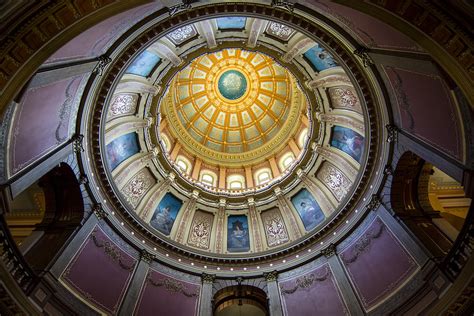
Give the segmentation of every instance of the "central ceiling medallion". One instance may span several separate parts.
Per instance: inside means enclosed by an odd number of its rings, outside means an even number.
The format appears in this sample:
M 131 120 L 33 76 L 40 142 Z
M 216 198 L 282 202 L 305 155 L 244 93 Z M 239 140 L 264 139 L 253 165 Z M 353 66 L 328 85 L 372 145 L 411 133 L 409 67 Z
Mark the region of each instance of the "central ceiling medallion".
M 227 99 L 232 100 L 236 100 L 242 97 L 245 93 L 247 89 L 247 81 L 244 75 L 240 72 L 236 70 L 227 70 L 220 75 L 218 82 L 218 89 L 221 95 Z

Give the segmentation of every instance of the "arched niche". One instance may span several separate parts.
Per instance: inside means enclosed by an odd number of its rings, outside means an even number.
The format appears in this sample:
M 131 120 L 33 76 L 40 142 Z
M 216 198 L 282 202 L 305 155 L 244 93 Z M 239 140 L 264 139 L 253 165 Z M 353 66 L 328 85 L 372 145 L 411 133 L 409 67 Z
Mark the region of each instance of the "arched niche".
M 220 289 L 214 296 L 214 316 L 237 316 L 241 315 L 252 316 L 265 316 L 269 315 L 269 312 L 266 293 L 261 289 L 253 286 L 237 284 L 239 285 L 230 286 Z

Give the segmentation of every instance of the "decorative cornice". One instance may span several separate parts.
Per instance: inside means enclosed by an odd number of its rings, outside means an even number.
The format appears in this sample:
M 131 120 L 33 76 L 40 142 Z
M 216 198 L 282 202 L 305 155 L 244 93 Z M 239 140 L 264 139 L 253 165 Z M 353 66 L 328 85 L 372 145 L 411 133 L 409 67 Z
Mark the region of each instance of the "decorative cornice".
M 369 211 L 373 211 L 377 210 L 380 205 L 381 205 L 381 201 L 379 196 L 374 194 L 375 195 L 372 195 L 371 199 L 368 205 L 367 206 L 367 210 Z
M 169 16 L 173 16 L 182 11 L 186 11 L 192 8 L 190 1 L 191 2 L 190 0 L 183 0 L 182 3 L 172 6 L 168 9 L 169 15 Z
M 271 2 L 272 7 L 275 7 L 284 9 L 290 12 L 291 13 L 293 13 L 294 9 L 294 3 L 288 1 L 280 0 L 272 0 L 272 4 Z

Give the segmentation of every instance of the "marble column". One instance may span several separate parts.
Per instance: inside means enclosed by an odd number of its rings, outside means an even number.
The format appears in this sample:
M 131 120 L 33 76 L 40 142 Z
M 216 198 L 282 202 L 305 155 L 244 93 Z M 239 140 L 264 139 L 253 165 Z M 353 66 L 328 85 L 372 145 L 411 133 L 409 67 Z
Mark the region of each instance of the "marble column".
M 279 208 L 284 219 L 287 223 L 288 230 L 291 238 L 293 240 L 297 239 L 302 236 L 300 229 L 297 223 L 297 219 L 295 218 L 295 214 L 292 210 L 289 204 L 290 203 L 285 197 L 279 187 L 276 187 L 274 191 L 277 198 Z
M 128 287 L 124 296 L 124 299 L 119 310 L 118 315 L 132 315 L 139 298 L 140 293 L 147 277 L 150 265 L 155 257 L 153 254 L 151 254 L 144 249 L 140 252 L 140 259 L 137 266 L 134 271 L 130 284 Z
M 186 205 L 182 216 L 180 220 L 179 221 L 179 225 L 177 229 L 175 241 L 179 243 L 184 243 L 184 240 L 186 232 L 186 227 L 191 221 L 191 214 L 194 212 L 197 200 L 199 196 L 199 191 L 195 190 L 194 190 Z
M 261 233 L 260 226 L 258 220 L 258 216 L 256 208 L 254 199 L 249 197 L 248 201 L 248 205 L 249 209 L 248 213 L 252 229 L 252 234 L 254 241 L 254 248 L 256 252 L 262 251 L 263 249 L 263 244 L 261 238 Z
M 217 211 L 217 216 L 216 231 L 217 229 L 215 244 L 215 249 L 216 253 L 223 253 L 224 251 L 224 243 L 223 239 L 224 239 L 225 220 L 226 200 L 224 199 L 220 199 L 219 204 L 218 213 Z
M 213 308 L 212 304 L 213 296 L 212 292 L 214 280 L 215 280 L 215 275 L 214 275 L 203 273 L 201 277 L 202 282 L 202 286 L 200 298 L 199 311 L 199 315 L 202 316 L 212 316 L 213 314 Z
M 283 316 L 282 304 L 280 294 L 278 283 L 277 281 L 278 275 L 277 271 L 272 271 L 264 274 L 265 279 L 267 283 L 268 298 L 269 302 L 269 310 L 270 316 Z
M 327 248 L 323 249 L 321 252 L 327 259 L 329 265 L 336 281 L 341 291 L 343 297 L 352 316 L 353 315 L 364 315 L 363 309 L 361 304 L 358 299 L 340 260 L 336 252 L 336 247 L 334 244 L 330 244 Z

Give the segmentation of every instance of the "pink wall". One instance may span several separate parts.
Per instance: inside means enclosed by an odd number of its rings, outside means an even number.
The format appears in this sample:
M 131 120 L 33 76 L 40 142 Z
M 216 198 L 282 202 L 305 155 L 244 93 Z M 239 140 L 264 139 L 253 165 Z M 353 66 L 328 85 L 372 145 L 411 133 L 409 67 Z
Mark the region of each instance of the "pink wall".
M 98 227 L 96 227 L 83 246 L 70 263 L 61 277 L 69 286 L 79 293 L 82 297 L 108 313 L 116 313 L 119 307 L 131 278 L 133 271 L 137 264 L 136 260 L 126 253 L 117 245 Z
M 135 315 L 163 315 L 184 316 L 197 315 L 198 311 L 198 306 L 200 285 L 180 281 L 160 273 L 150 268 L 149 273 L 142 290 L 138 304 L 135 311 Z
M 301 1 L 310 6 L 315 6 L 321 11 L 327 15 L 340 25 L 362 43 L 369 48 L 375 48 L 393 50 L 422 52 L 423 50 L 413 41 L 402 33 L 381 21 L 363 13 L 354 10 L 348 7 L 325 0 L 314 1 L 314 0 Z
M 448 87 L 442 78 L 436 74 L 426 73 L 421 73 L 399 68 L 389 66 L 385 66 L 384 69 L 389 80 L 393 94 L 397 102 L 394 107 L 396 110 L 401 122 L 401 127 L 415 136 L 445 153 L 460 161 L 463 161 L 463 150 L 461 126 L 460 119 L 456 111 L 456 106 L 453 101 Z
M 77 59 L 95 57 L 104 54 L 107 49 L 113 42 L 116 39 L 136 23 L 148 15 L 159 9 L 161 5 L 155 2 L 149 4 L 143 5 L 116 15 L 109 18 L 92 27 L 71 40 L 62 47 L 51 56 L 45 63 L 51 63 Z
M 340 315 L 347 315 L 348 311 L 343 301 L 341 293 L 337 287 L 336 282 L 328 264 L 327 263 L 298 278 L 280 282 L 283 305 L 286 310 L 286 315 L 329 315 L 333 316 Z
M 11 151 L 11 160 L 10 169 L 13 174 L 19 171 L 56 147 L 69 139 L 70 121 L 71 116 L 74 112 L 82 92 L 81 82 L 88 74 L 72 77 L 46 85 L 29 89 L 25 93 L 16 110 L 10 141 Z
M 364 233 L 345 249 L 340 252 L 340 258 L 363 304 L 364 308 L 368 309 L 383 300 L 390 294 L 394 292 L 400 285 L 410 277 L 417 268 L 417 265 L 413 259 L 407 252 L 384 224 L 380 218 L 376 217 Z

